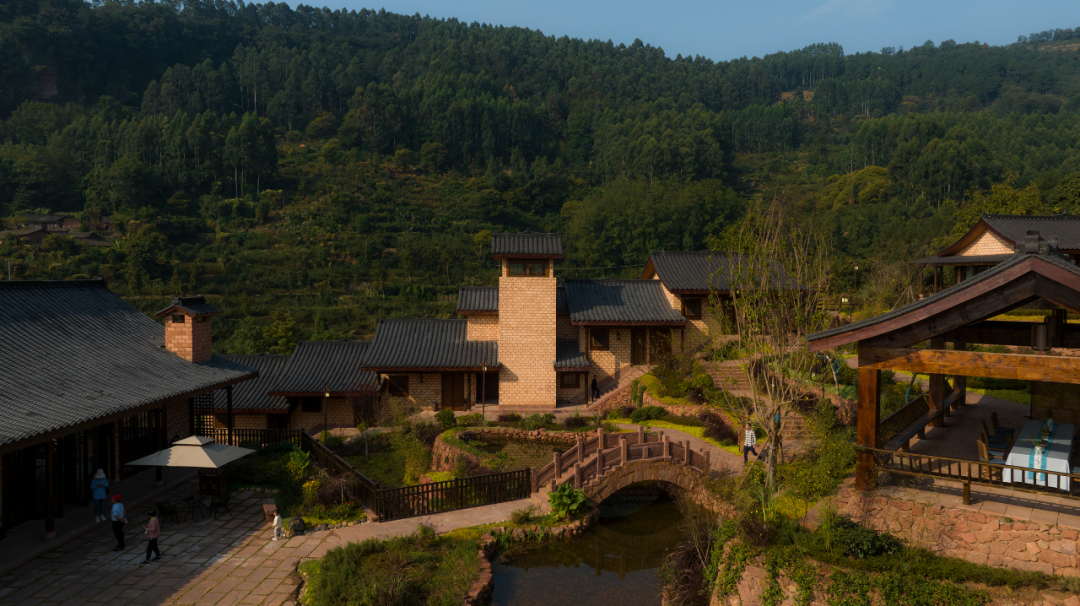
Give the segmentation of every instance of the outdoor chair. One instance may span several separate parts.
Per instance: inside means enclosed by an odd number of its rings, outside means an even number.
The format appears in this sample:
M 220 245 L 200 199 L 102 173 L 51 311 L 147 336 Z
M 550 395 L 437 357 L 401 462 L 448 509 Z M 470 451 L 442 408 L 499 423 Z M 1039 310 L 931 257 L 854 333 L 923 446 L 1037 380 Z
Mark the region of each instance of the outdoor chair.
M 160 520 L 163 522 L 171 517 L 176 523 L 178 525 L 180 524 L 179 509 L 167 501 L 157 503 L 156 506 Z
M 230 491 L 227 490 L 222 493 L 213 497 L 211 503 L 210 508 L 215 520 L 218 514 L 218 509 L 224 509 L 231 517 L 231 511 L 229 508 Z
M 977 443 L 979 455 L 979 459 L 981 463 L 986 463 L 1002 465 L 1007 464 L 1003 458 L 991 456 L 985 442 L 980 438 Z M 980 479 L 1001 480 L 1001 470 L 980 465 Z
M 1007 438 L 1012 441 L 1015 433 L 1015 429 L 1003 426 L 1000 424 L 997 412 L 992 412 L 991 417 L 995 435 Z
M 979 440 L 990 454 L 1004 459 L 1008 449 L 1006 445 L 1002 442 L 995 441 L 988 437 L 984 424 L 984 426 L 980 431 Z
M 984 420 L 982 421 L 983 433 L 988 439 L 987 440 L 988 445 L 992 447 L 1003 447 L 1006 449 L 1012 445 L 1012 438 L 993 434 L 991 434 Z

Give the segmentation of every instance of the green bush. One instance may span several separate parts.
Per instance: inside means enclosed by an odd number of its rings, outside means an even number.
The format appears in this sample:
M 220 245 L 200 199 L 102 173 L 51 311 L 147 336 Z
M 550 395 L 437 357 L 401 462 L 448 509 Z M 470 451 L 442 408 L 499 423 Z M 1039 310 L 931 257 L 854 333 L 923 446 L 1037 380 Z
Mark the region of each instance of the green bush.
M 869 528 L 859 525 L 846 516 L 838 516 L 831 528 L 831 541 L 834 547 L 846 556 L 857 559 L 885 555 L 898 554 L 904 546 L 900 540 L 888 533 L 879 533 Z
M 435 420 L 444 428 L 448 428 L 453 427 L 457 424 L 457 420 L 452 409 L 444 409 L 435 414 Z
M 554 423 L 554 415 L 550 413 L 534 413 L 522 419 L 518 424 L 518 428 L 523 430 L 530 431 L 547 427 Z
M 469 415 L 463 415 L 457 419 L 457 425 L 465 427 L 471 427 L 484 426 L 486 423 L 484 416 L 480 413 L 476 413 Z
M 583 491 L 574 488 L 568 483 L 564 483 L 548 494 L 548 496 L 552 511 L 558 518 L 562 519 L 570 517 L 576 514 L 581 507 L 585 505 L 587 499 Z
M 630 420 L 635 423 L 643 423 L 647 421 L 660 419 L 667 416 L 667 410 L 658 406 L 645 406 L 640 408 L 635 409 L 630 416 Z

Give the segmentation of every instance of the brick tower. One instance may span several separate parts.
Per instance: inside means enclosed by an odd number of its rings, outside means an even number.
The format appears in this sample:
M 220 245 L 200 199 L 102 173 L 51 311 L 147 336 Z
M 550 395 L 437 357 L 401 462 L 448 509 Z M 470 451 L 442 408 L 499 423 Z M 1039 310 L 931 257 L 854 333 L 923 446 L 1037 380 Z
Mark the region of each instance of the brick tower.
M 154 314 L 159 319 L 164 318 L 165 328 L 165 344 L 167 349 L 190 362 L 200 362 L 210 359 L 212 352 L 212 317 L 221 314 L 218 310 L 207 303 L 204 297 L 200 295 L 188 297 L 176 296 L 170 305 Z

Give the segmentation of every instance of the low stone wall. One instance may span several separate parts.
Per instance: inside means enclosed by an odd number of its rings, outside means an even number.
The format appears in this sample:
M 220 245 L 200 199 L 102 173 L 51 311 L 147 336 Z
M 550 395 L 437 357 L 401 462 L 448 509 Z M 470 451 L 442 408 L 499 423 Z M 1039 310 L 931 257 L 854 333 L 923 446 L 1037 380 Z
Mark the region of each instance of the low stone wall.
M 853 520 L 880 531 L 887 531 L 914 545 L 941 555 L 962 558 L 977 564 L 1043 572 L 1054 575 L 1080 577 L 1080 558 L 1078 554 L 1078 529 L 1066 526 L 1041 523 L 1031 520 L 1017 520 L 959 507 L 952 507 L 922 502 L 918 493 L 900 488 L 890 487 L 867 493 L 854 490 L 852 485 L 846 483 L 836 498 L 837 511 L 850 516 Z
M 491 563 L 490 559 L 495 547 L 495 538 L 490 534 L 483 534 L 479 540 L 479 548 L 480 572 L 478 578 L 470 587 L 463 601 L 463 606 L 480 606 L 489 604 L 494 587 L 494 581 L 491 569 Z

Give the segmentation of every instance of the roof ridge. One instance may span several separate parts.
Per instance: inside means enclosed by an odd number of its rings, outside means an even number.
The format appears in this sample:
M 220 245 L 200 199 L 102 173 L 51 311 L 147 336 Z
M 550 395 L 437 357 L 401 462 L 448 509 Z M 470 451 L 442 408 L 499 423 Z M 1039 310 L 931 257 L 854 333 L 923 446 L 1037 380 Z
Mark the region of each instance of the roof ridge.
M 0 280 L 0 287 L 10 288 L 23 287 L 27 288 L 32 287 L 66 287 L 89 286 L 105 287 L 107 282 L 102 278 L 92 278 L 90 279 L 64 280 Z

